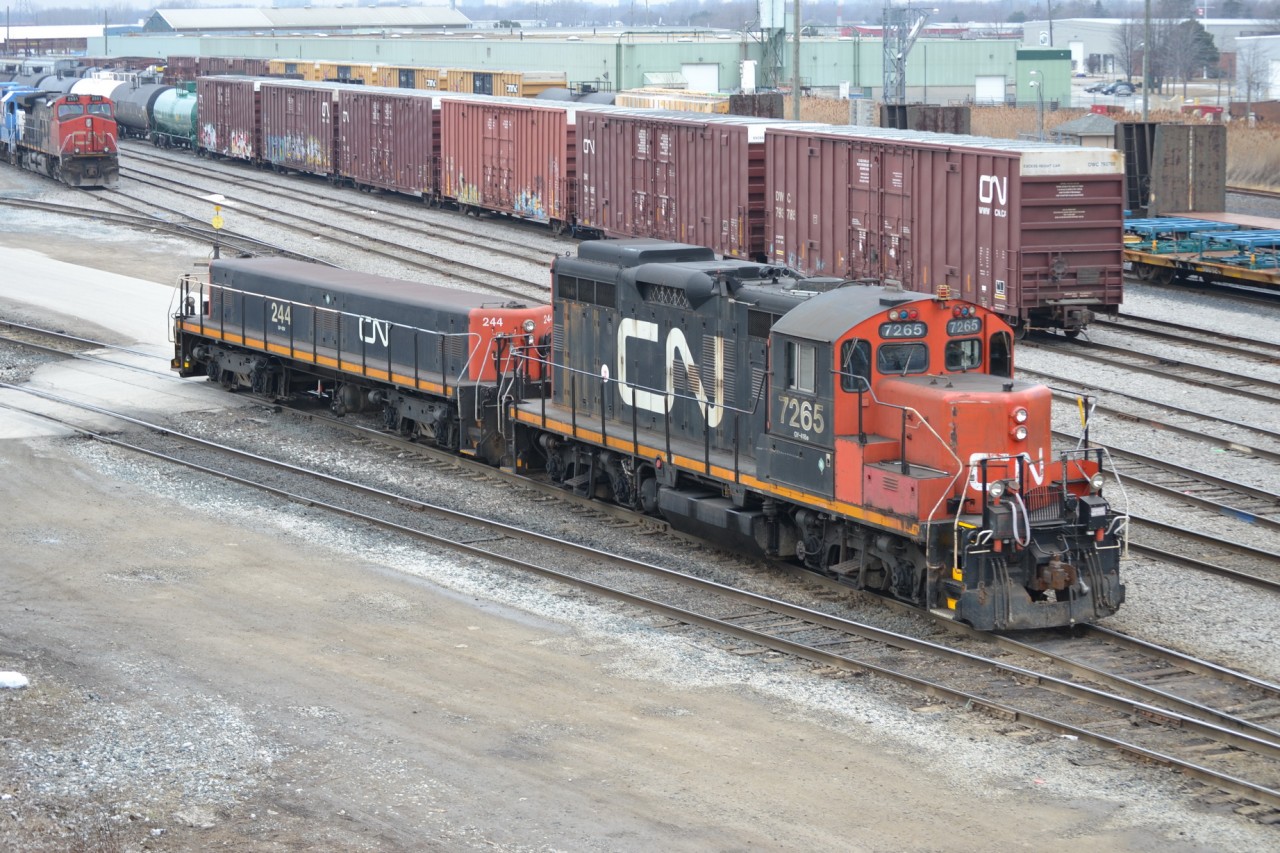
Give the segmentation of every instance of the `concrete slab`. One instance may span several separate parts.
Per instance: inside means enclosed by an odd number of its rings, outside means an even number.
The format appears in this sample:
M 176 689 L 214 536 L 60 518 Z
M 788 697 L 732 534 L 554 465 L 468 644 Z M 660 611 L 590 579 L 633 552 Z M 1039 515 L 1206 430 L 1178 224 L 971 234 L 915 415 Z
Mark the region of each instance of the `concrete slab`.
M 121 411 L 143 418 L 242 405 L 237 398 L 199 380 L 181 380 L 167 368 L 172 354 L 169 326 L 176 291 L 172 284 L 161 284 L 58 261 L 31 250 L 0 247 L 0 318 L 18 313 L 35 323 L 132 348 L 133 352 L 105 349 L 91 353 L 98 361 L 71 359 L 40 366 L 26 384 L 33 389 Z M 121 422 L 17 391 L 1 390 L 0 395 L 0 439 L 67 434 L 69 429 L 7 407 L 48 413 L 92 429 L 113 431 L 121 429 Z

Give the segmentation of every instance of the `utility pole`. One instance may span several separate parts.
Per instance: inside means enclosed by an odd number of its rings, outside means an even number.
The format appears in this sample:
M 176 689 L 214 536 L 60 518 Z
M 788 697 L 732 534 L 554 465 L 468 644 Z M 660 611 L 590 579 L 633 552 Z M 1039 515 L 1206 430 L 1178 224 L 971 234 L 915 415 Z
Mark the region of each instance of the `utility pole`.
M 1151 49 L 1151 0 L 1144 0 L 1144 35 L 1142 65 L 1142 74 L 1143 104 L 1142 118 L 1144 123 L 1149 121 L 1149 95 L 1150 87 L 1149 64 L 1149 57 Z
M 792 89 L 793 99 L 792 117 L 796 120 L 800 119 L 800 105 L 801 89 L 800 72 L 801 4 L 800 0 L 794 0 L 793 66 L 793 85 Z

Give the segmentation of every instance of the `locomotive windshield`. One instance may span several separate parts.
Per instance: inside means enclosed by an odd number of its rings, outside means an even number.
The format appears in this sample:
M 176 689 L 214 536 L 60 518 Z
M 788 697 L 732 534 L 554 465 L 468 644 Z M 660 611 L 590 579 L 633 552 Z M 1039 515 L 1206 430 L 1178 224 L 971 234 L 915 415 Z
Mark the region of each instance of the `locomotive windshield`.
M 92 115 L 107 117 L 111 117 L 111 105 L 108 103 L 94 103 L 89 105 L 89 113 Z
M 982 341 L 978 338 L 968 338 L 948 341 L 945 348 L 945 368 L 949 371 L 966 371 L 982 367 Z
M 927 372 L 929 364 L 928 351 L 925 342 L 905 343 L 882 344 L 877 351 L 877 368 L 881 373 L 891 375 L 902 375 Z
M 65 120 L 84 115 L 84 107 L 79 104 L 65 103 L 58 106 L 57 114 L 58 120 Z
M 870 389 L 871 363 L 871 347 L 868 341 L 861 339 L 843 342 L 841 350 L 841 388 L 845 391 L 854 392 Z

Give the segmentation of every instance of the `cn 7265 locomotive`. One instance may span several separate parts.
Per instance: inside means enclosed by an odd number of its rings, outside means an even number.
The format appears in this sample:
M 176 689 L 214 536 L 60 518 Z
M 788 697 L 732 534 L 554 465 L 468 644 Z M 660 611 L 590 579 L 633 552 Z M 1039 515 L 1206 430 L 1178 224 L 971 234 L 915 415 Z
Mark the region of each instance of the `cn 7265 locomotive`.
M 119 176 L 117 131 L 112 102 L 102 96 L 44 92 L 32 88 L 15 87 L 7 90 L 0 99 L 0 155 L 12 163 L 76 187 L 107 187 L 116 185 Z
M 647 240 L 591 241 L 554 263 L 552 306 L 493 305 L 484 296 L 273 260 L 215 260 L 208 289 L 187 283 L 176 323 L 176 369 L 283 398 L 321 389 L 338 410 L 381 408 L 388 426 L 533 476 L 546 476 L 579 494 L 614 501 L 726 546 L 791 559 L 857 587 L 885 594 L 991 631 L 1091 622 L 1115 612 L 1125 597 L 1118 573 L 1127 520 L 1104 499 L 1101 450 L 1087 446 L 1055 454 L 1051 445 L 1049 388 L 1013 379 L 1012 330 L 994 312 L 946 298 L 824 279 L 796 279 L 779 267 L 716 258 L 705 248 Z

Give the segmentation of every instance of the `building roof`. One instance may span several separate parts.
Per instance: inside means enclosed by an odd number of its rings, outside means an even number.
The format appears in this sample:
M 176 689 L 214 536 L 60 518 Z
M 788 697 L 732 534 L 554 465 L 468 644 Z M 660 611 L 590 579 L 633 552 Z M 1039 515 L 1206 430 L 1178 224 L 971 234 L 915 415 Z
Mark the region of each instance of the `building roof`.
M 306 30 L 333 30 L 409 28 L 467 27 L 471 22 L 464 14 L 446 6 L 388 6 L 380 7 L 246 8 L 208 9 L 158 9 L 147 22 L 146 29 L 150 31 L 208 32 L 217 31 Z
M 31 40 L 78 39 L 94 38 L 103 36 L 104 27 L 100 24 L 90 25 L 43 26 L 24 26 L 0 27 L 0 43 L 5 42 L 6 32 L 9 38 L 15 41 Z
M 1094 113 L 1090 113 L 1054 127 L 1053 133 L 1059 135 L 1065 134 L 1079 136 L 1113 135 L 1117 121 L 1107 116 Z

